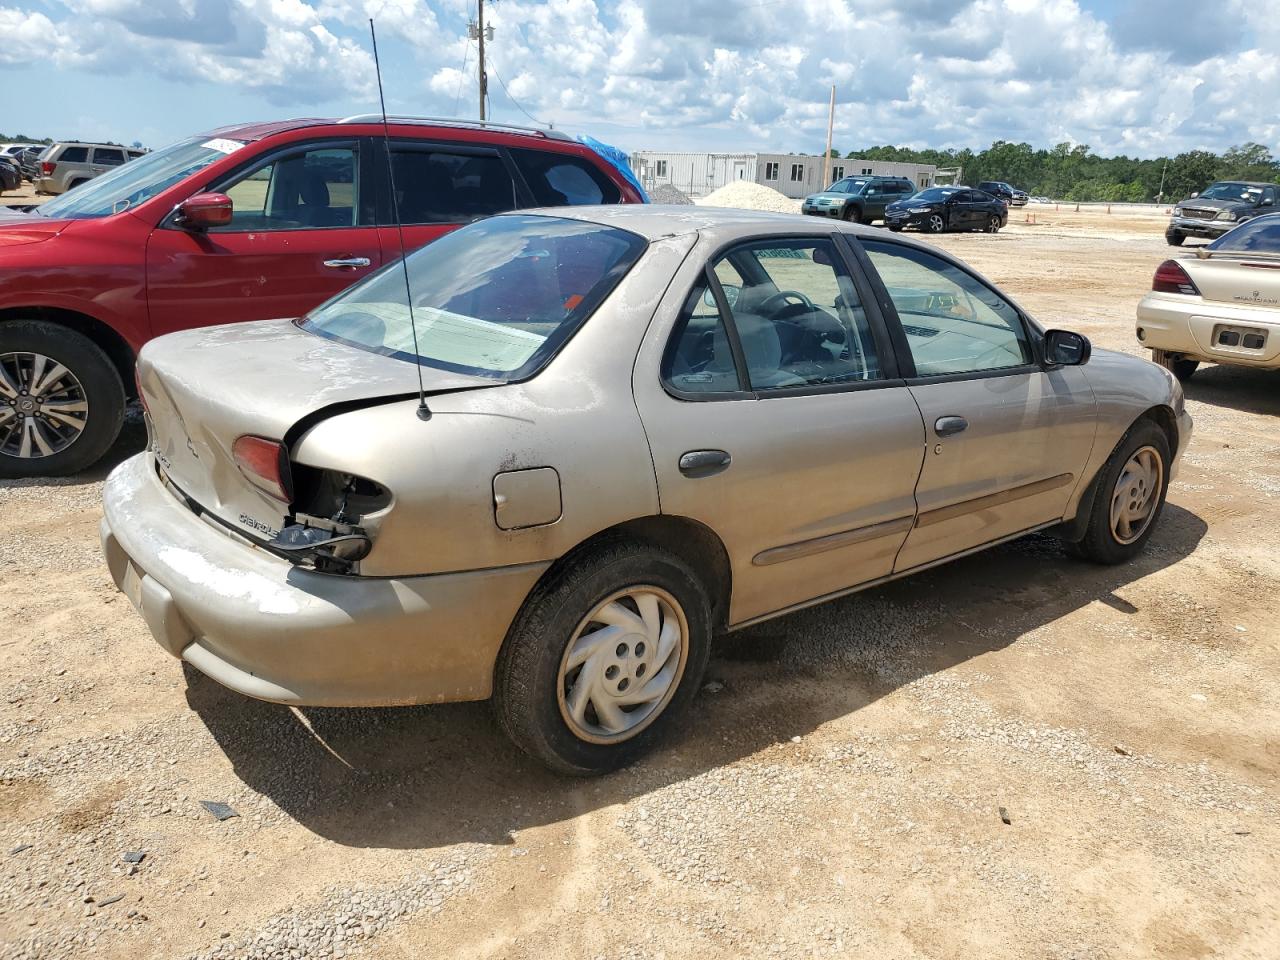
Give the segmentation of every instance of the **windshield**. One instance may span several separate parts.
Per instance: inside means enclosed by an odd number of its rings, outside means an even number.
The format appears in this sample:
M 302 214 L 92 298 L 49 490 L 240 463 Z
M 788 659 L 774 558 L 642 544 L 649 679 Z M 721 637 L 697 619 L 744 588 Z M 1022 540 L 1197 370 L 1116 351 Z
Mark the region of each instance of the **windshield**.
M 1228 232 L 1208 245 L 1208 250 L 1224 252 L 1243 252 L 1280 254 L 1280 214 L 1269 214 L 1249 220 Z
M 142 203 L 244 145 L 243 141 L 198 137 L 176 143 L 128 162 L 36 208 L 37 212 L 47 217 L 81 219 L 102 217 L 121 212 Z
M 571 219 L 530 215 L 497 216 L 459 229 L 411 254 L 407 260 L 413 307 L 413 327 L 406 299 L 406 279 L 398 260 L 298 321 L 302 328 L 361 349 L 446 370 L 507 381 L 524 379 L 538 370 L 598 307 L 647 246 L 641 237 L 619 229 Z
M 846 178 L 836 182 L 826 192 L 849 193 L 857 193 L 869 181 L 858 179 Z
M 918 193 L 909 199 L 914 201 L 925 202 L 940 202 L 959 191 L 953 188 L 931 188 Z
M 1239 201 L 1254 203 L 1261 198 L 1262 188 L 1241 183 L 1226 182 L 1213 184 L 1200 194 L 1200 199 L 1211 199 Z

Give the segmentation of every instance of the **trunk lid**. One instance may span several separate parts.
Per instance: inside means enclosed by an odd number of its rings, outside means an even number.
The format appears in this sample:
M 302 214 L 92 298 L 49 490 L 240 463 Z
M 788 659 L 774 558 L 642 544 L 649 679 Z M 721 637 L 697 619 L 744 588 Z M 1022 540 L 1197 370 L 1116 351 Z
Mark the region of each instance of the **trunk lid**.
M 269 539 L 278 531 L 290 509 L 249 482 L 233 459 L 232 446 L 240 436 L 255 436 L 281 442 L 295 424 L 322 411 L 415 396 L 419 387 L 414 364 L 336 342 L 300 329 L 290 321 L 272 320 L 211 327 L 171 334 L 151 341 L 138 356 L 138 379 L 150 420 L 151 448 L 170 483 L 205 510 L 250 536 Z M 495 385 L 496 381 L 422 367 L 424 386 L 429 393 Z
M 1255 256 L 1240 254 L 1229 256 L 1215 255 L 1207 259 L 1181 259 L 1177 262 L 1185 269 L 1206 301 L 1223 302 L 1238 306 L 1254 306 L 1275 309 L 1280 303 L 1280 257 L 1263 255 Z

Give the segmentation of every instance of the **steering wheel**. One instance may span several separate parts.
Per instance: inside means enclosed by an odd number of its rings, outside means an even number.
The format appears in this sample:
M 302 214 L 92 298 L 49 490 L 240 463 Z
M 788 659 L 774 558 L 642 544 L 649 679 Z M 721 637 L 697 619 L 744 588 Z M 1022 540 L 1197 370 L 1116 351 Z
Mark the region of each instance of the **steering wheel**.
M 760 303 L 758 311 L 769 316 L 776 310 L 785 306 L 798 306 L 802 305 L 809 310 L 814 309 L 814 304 L 808 296 L 801 292 L 793 290 L 782 290 L 770 296 Z

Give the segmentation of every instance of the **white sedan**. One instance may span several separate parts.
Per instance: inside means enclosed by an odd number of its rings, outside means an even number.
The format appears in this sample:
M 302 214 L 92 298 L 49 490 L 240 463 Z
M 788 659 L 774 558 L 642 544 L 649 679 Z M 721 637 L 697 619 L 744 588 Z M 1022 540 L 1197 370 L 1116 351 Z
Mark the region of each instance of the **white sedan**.
M 1152 291 L 1137 306 L 1137 339 L 1153 351 L 1153 360 L 1185 381 L 1192 376 L 1202 361 L 1270 369 L 1280 368 L 1280 212 L 1253 218 L 1189 256 L 1163 262 L 1155 273 Z

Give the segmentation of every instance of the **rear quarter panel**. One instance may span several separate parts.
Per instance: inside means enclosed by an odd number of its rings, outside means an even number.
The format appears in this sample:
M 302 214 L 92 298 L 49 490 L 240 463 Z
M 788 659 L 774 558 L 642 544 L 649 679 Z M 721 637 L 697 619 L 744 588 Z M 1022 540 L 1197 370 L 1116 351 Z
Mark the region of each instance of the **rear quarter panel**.
M 362 575 L 405 575 L 481 569 L 556 559 L 598 532 L 622 522 L 660 512 L 652 458 L 631 390 L 631 375 L 638 349 L 658 302 L 694 239 L 690 235 L 656 241 L 595 314 L 542 372 L 526 382 L 429 397 L 432 419 L 423 422 L 415 416 L 416 401 L 400 402 L 335 415 L 311 428 L 293 447 L 293 460 L 310 466 L 351 471 L 376 481 L 392 491 L 393 505 L 365 521 L 375 545 L 361 567 Z M 554 522 L 516 530 L 501 530 L 495 521 L 494 479 L 499 473 L 545 467 L 554 469 L 560 481 L 561 516 Z

